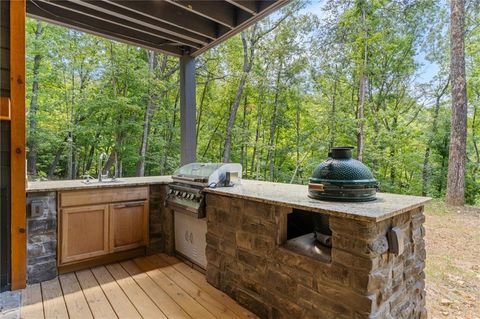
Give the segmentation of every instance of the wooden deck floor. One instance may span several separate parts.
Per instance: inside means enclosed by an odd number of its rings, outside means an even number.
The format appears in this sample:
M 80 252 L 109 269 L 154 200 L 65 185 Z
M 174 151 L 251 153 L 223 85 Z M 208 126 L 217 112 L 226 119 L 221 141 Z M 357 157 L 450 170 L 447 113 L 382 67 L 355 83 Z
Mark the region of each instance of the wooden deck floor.
M 216 318 L 257 318 L 252 314 L 240 306 L 231 298 L 207 283 L 205 276 L 175 258 L 165 255 L 155 255 L 62 275 L 56 279 L 27 287 L 22 293 L 21 318 L 62 318 L 76 318 L 81 319 L 100 318 L 197 318 L 201 319 Z

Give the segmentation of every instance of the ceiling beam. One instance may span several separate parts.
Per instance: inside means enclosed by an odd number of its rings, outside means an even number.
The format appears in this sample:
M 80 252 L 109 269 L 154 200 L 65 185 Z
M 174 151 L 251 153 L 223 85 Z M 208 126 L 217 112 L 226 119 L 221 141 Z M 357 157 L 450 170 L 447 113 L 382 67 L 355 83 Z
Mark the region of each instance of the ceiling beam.
M 32 16 L 68 27 L 120 41 L 177 56 L 188 55 L 195 57 L 248 27 L 292 0 L 116 0 L 27 0 L 27 13 Z
M 170 34 L 149 28 L 138 24 L 129 20 L 125 20 L 117 17 L 109 13 L 105 13 L 91 8 L 80 5 L 72 1 L 56 1 L 34 0 L 35 3 L 47 4 L 53 6 L 95 19 L 118 26 L 127 28 L 157 38 L 164 42 L 170 42 L 173 44 L 180 46 L 180 45 L 189 46 L 197 48 L 201 47 L 201 44 L 177 37 Z
M 258 2 L 254 0 L 224 0 L 227 2 L 249 13 L 253 15 L 257 14 L 259 10 Z
M 136 23 L 149 28 L 191 41 L 204 45 L 212 41 L 211 39 L 197 34 L 154 19 L 114 5 L 104 1 L 78 0 L 68 0 L 70 1 L 117 17 Z
M 129 29 L 110 24 L 85 16 L 80 17 L 78 14 L 64 10 L 53 6 L 49 7 L 42 3 L 27 1 L 27 12 L 29 16 L 34 18 L 92 34 L 133 45 L 138 46 L 176 56 L 180 56 L 184 53 L 181 47 L 173 46 L 167 43 L 158 41 L 158 38 L 154 38 Z
M 236 34 L 244 30 L 253 24 L 259 21 L 273 12 L 279 9 L 291 1 L 292 0 L 271 0 L 267 1 L 263 1 L 261 5 L 261 11 L 253 18 L 246 21 L 229 32 L 223 35 L 215 41 L 189 54 L 194 57 L 198 56 L 218 44 L 222 42 Z
M 172 4 L 162 0 L 150 1 L 152 0 L 138 0 L 134 1 L 122 0 L 104 0 L 111 3 L 133 11 L 140 14 L 144 15 L 183 29 L 196 33 L 209 38 L 213 40 L 226 33 L 231 30 L 224 26 Z
M 252 15 L 242 10 L 240 10 L 235 6 L 223 0 L 207 0 L 203 1 L 193 0 L 164 0 L 170 3 L 178 6 L 184 9 L 211 20 L 231 29 L 232 29 L 243 22 L 252 17 Z

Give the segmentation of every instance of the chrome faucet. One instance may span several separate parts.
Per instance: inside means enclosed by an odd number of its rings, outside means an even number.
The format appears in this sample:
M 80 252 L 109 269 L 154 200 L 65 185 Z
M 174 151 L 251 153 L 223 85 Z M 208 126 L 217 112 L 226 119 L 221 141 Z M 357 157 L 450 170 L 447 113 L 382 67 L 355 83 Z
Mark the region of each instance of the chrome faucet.
M 107 154 L 103 152 L 99 155 L 98 168 L 98 182 L 102 182 L 102 180 L 108 178 L 108 171 L 106 174 L 102 174 L 103 168 L 103 163 L 107 158 Z

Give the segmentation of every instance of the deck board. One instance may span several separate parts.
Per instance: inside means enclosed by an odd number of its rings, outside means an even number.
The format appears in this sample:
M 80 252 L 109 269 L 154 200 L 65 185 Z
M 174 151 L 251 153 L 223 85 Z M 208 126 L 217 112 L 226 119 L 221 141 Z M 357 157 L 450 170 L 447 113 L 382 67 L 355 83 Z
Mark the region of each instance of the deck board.
M 88 269 L 61 275 L 57 278 L 40 284 L 31 285 L 22 291 L 21 319 L 77 318 L 81 319 L 96 318 L 104 319 L 127 318 L 204 319 L 244 319 L 257 317 L 239 305 L 227 295 L 208 284 L 203 274 L 183 263 L 174 257 L 161 254 Z
M 136 282 L 149 296 L 168 318 L 188 319 L 192 318 L 162 289 L 146 274 L 132 261 L 121 262 L 121 264 L 123 267 L 132 277 Z
M 194 269 L 175 257 L 163 254 L 159 256 L 166 262 L 174 267 L 178 271 L 188 278 L 203 290 L 217 300 L 223 304 L 231 310 L 238 316 L 243 319 L 253 319 L 258 317 L 241 306 L 234 300 L 226 294 L 209 284 L 203 274 Z
M 171 280 L 152 263 L 145 258 L 140 258 L 135 260 L 135 263 L 145 272 L 163 289 L 186 311 L 187 311 L 192 318 L 197 319 L 212 319 L 217 318 L 187 293 L 180 288 L 175 282 Z
M 76 274 L 78 280 L 94 318 L 114 319 L 118 318 L 99 284 L 92 273 L 88 268 L 87 270 L 77 271 Z
M 161 257 L 157 256 L 151 256 L 149 260 L 150 260 L 169 278 L 173 281 L 199 303 L 206 306 L 208 310 L 218 318 L 233 319 L 239 319 L 239 317 L 227 307 L 223 304 L 216 300 L 211 296 L 205 292 L 193 282 L 179 272 L 172 266 L 166 263 Z
M 22 299 L 21 314 L 21 318 L 30 319 L 43 319 L 44 315 L 42 295 L 41 288 L 40 284 L 35 284 L 28 287 L 22 291 Z
M 72 319 L 93 319 L 93 316 L 88 305 L 82 290 L 80 286 L 74 273 L 70 273 L 59 276 L 59 278 L 69 316 Z
M 122 267 L 119 263 L 107 265 L 107 269 L 117 282 L 123 290 L 134 305 L 143 318 L 151 318 L 166 319 L 165 315 L 161 311 L 145 293 L 136 283 Z
M 119 318 L 142 318 L 135 307 L 125 293 L 118 284 L 105 267 L 98 267 L 92 268 L 92 272 L 99 283 L 102 289 L 113 308 Z
M 63 319 L 68 317 L 68 314 L 65 302 L 58 278 L 41 283 L 45 319 Z

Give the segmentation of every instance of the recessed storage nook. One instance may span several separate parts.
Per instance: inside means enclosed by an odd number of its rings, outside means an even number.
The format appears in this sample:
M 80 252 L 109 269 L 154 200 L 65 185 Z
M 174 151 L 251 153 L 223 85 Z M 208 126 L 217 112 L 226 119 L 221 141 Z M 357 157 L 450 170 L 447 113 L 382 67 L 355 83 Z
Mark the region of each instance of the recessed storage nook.
M 283 247 L 296 253 L 310 257 L 323 262 L 331 262 L 332 232 L 330 228 L 329 217 L 324 214 L 318 213 L 295 209 L 293 209 L 291 213 L 287 215 L 287 240 L 283 246 Z

